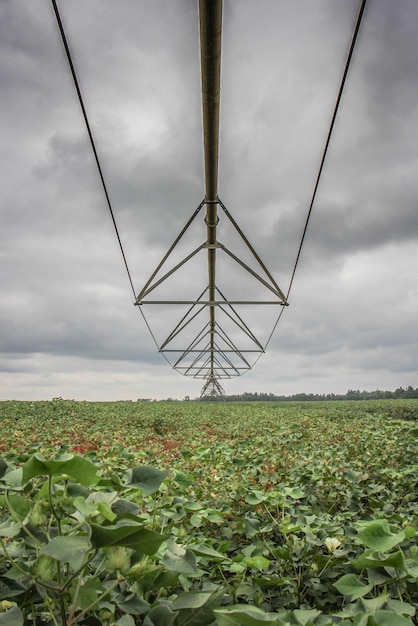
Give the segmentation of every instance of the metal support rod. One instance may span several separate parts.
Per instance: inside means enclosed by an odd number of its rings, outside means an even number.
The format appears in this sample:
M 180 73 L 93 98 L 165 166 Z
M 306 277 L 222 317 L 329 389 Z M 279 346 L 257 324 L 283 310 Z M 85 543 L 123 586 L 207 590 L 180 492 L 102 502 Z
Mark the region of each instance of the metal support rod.
M 284 303 L 280 302 L 278 304 L 277 300 L 265 301 L 259 301 L 255 300 L 251 301 L 247 300 L 228 300 L 223 300 L 154 300 L 147 300 L 139 303 L 141 306 L 146 305 L 195 305 L 199 304 L 211 307 L 227 305 L 272 305 L 276 306 L 278 305 L 284 306 Z
M 200 38 L 202 98 L 205 174 L 205 193 L 207 238 L 208 248 L 208 282 L 209 300 L 215 300 L 216 273 L 216 247 L 209 247 L 217 241 L 216 229 L 218 221 L 217 209 L 218 203 L 218 162 L 219 138 L 220 71 L 222 24 L 222 0 L 199 0 Z M 210 324 L 210 343 L 212 348 L 214 347 L 215 325 L 215 307 L 209 306 Z M 214 369 L 213 354 L 211 351 L 211 373 Z
M 147 289 L 157 275 L 164 264 L 177 245 L 192 223 L 204 204 L 204 199 L 199 205 L 192 216 L 188 221 L 173 243 L 168 250 L 161 261 L 158 265 L 137 297 L 135 303 L 136 305 L 141 304 L 141 301 L 144 296 L 144 294 L 148 293 Z
M 243 232 L 239 226 L 220 199 L 219 200 L 219 205 L 245 243 L 247 247 L 256 259 L 258 263 L 274 286 L 279 296 L 282 300 L 284 305 L 288 305 L 286 298 L 273 277 Z

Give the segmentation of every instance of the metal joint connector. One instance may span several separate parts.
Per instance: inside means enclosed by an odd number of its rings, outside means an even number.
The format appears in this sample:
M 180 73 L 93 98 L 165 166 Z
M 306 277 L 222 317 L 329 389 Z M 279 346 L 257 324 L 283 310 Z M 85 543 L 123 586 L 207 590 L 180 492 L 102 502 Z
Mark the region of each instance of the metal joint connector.
M 219 222 L 219 216 L 216 216 L 216 222 L 213 224 L 209 223 L 207 215 L 206 215 L 204 219 L 204 221 L 207 227 L 212 228 L 216 228 Z

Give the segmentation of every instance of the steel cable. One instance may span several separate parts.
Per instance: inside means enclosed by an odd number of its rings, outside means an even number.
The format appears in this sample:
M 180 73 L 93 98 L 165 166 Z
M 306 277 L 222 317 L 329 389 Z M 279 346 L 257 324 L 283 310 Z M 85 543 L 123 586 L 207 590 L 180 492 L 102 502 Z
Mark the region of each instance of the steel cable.
M 115 218 L 110 198 L 105 181 L 102 169 L 96 148 L 95 143 L 85 107 L 79 84 L 75 70 L 60 14 L 58 8 L 56 0 L 51 0 L 63 44 L 75 87 L 87 130 L 91 146 L 95 159 L 107 203 L 118 241 L 129 280 L 135 299 L 136 294 L 121 240 Z
M 54 12 L 69 66 L 78 98 L 87 131 L 102 185 L 118 242 L 129 281 L 135 299 L 136 301 L 136 293 L 121 239 L 114 214 L 110 198 L 95 143 L 78 80 L 64 28 L 56 0 L 51 0 Z M 137 307 L 146 325 L 157 348 L 159 348 L 158 343 L 153 333 L 146 317 L 141 307 Z M 163 356 L 170 366 L 172 365 L 163 352 Z
M 299 247 L 286 296 L 286 301 L 288 301 L 289 296 L 293 283 L 300 257 L 317 192 L 329 146 L 343 92 L 352 58 L 362 20 L 367 0 L 362 0 L 358 14 L 342 77 L 327 136 L 311 199 Z M 285 308 L 282 308 L 277 318 L 265 344 L 263 352 L 265 352 L 284 312 Z M 263 354 L 261 352 L 251 367 L 254 367 Z
M 290 281 L 286 298 L 287 299 L 291 290 L 298 263 L 300 258 L 301 252 L 311 215 L 323 169 L 329 146 L 337 115 L 341 99 L 345 84 L 354 50 L 363 15 L 367 0 L 362 0 L 355 27 L 352 38 L 351 43 L 337 97 L 322 156 L 310 204 L 294 266 Z

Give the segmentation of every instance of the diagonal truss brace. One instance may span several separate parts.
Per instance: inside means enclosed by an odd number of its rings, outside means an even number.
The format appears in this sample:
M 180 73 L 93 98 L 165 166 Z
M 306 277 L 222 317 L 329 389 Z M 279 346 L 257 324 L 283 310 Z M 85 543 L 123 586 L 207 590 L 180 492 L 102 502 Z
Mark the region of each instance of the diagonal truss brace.
M 158 346 L 160 352 L 174 357 L 173 368 L 185 375 L 209 380 L 214 378 L 227 378 L 240 375 L 251 368 L 251 358 L 264 352 L 264 346 L 252 331 L 237 308 L 242 305 L 266 305 L 287 306 L 286 298 L 276 282 L 253 247 L 223 203 L 218 197 L 217 203 L 240 237 L 244 245 L 251 253 L 256 262 L 257 272 L 226 246 L 218 241 L 212 242 L 206 241 L 185 255 L 183 259 L 167 269 L 169 259 L 207 201 L 201 202 L 153 272 L 136 299 L 135 304 L 140 306 L 150 304 L 187 306 L 186 310 L 166 337 Z M 237 299 L 228 299 L 215 284 L 211 294 L 209 284 L 195 300 L 165 299 L 151 299 L 150 295 L 199 253 L 205 249 L 216 250 L 227 255 L 249 274 L 255 278 L 270 294 L 270 298 L 265 300 Z M 240 340 L 232 339 L 217 319 L 206 318 L 205 312 L 208 308 L 212 311 L 214 307 L 232 324 L 239 336 Z M 188 330 L 203 317 L 202 324 L 187 341 L 183 340 Z M 247 346 L 239 345 L 246 339 Z M 178 341 L 183 343 L 178 348 Z
M 234 304 L 279 304 L 287 306 L 287 299 L 249 241 L 222 202 L 218 199 L 219 204 L 250 252 L 256 260 L 259 267 L 265 275 L 265 279 L 219 241 L 212 243 L 205 241 L 187 255 L 179 262 L 168 270 L 164 275 L 157 279 L 157 277 L 170 256 L 177 246 L 205 203 L 205 199 L 200 203 L 194 213 L 168 250 L 136 298 L 135 305 L 152 304 L 195 304 L 199 303 L 208 306 L 216 306 L 227 303 Z M 230 301 L 224 300 L 220 302 L 215 299 L 205 301 L 199 300 L 153 300 L 145 299 L 152 291 L 158 287 L 186 264 L 201 251 L 205 249 L 210 250 L 218 249 L 224 252 L 275 295 L 278 300 L 266 301 L 242 300 Z

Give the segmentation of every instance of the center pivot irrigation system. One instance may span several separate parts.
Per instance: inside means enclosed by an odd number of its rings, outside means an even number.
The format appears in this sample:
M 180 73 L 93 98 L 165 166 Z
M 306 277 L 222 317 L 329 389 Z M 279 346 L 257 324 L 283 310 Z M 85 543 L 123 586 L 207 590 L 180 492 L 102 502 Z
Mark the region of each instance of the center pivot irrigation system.
M 187 310 L 178 323 L 159 346 L 159 351 L 175 358 L 173 367 L 183 374 L 206 380 L 201 395 L 217 395 L 223 393 L 219 380 L 238 376 L 252 367 L 255 355 L 259 356 L 264 350 L 262 343 L 250 329 L 237 309 L 238 305 L 287 305 L 286 298 L 264 264 L 218 196 L 218 166 L 222 17 L 222 0 L 199 0 L 203 129 L 205 173 L 205 197 L 153 273 L 137 297 L 136 304 L 185 305 Z M 154 300 L 147 298 L 152 292 L 200 252 L 207 250 L 208 280 L 207 286 L 195 300 Z M 267 291 L 270 299 L 260 300 L 231 300 L 221 292 L 217 279 L 217 253 L 225 253 L 237 264 L 259 281 Z M 206 240 L 161 276 L 161 271 L 167 260 L 200 212 L 205 207 Z M 256 262 L 257 272 L 218 240 L 219 209 L 227 217 Z M 195 325 L 197 319 L 201 324 Z
M 162 259 L 140 292 L 135 291 L 114 216 L 108 193 L 56 0 L 51 0 L 81 107 L 92 148 L 135 300 L 159 350 L 174 369 L 184 375 L 205 380 L 200 396 L 217 396 L 224 395 L 220 380 L 240 375 L 251 369 L 264 352 L 286 306 L 316 195 L 337 113 L 366 3 L 362 0 L 345 66 L 305 224 L 288 289 L 285 295 L 218 195 L 218 174 L 222 25 L 222 0 L 199 0 L 200 43 L 205 181 L 205 196 Z M 178 276 L 199 253 L 207 254 L 207 283 L 197 298 L 181 299 L 177 297 L 179 289 L 172 289 L 169 296 L 158 299 L 159 292 L 173 277 Z M 181 310 L 177 323 L 161 342 L 157 341 L 143 312 L 145 305 L 169 306 L 176 315 Z M 252 331 L 244 319 L 243 308 L 269 305 L 280 309 L 267 340 L 262 343 L 258 332 Z M 222 272 L 218 271 L 221 256 L 228 259 L 233 276 L 239 271 L 252 279 L 252 285 L 241 281 L 244 293 L 243 297 L 227 297 L 221 287 Z M 206 239 L 168 268 L 168 260 L 178 255 L 180 247 L 203 208 Z M 237 235 L 245 256 L 236 254 L 219 240 L 219 214 L 225 217 L 233 233 Z M 195 277 L 189 275 L 189 282 L 195 283 Z M 248 297 L 248 293 L 258 297 Z

